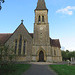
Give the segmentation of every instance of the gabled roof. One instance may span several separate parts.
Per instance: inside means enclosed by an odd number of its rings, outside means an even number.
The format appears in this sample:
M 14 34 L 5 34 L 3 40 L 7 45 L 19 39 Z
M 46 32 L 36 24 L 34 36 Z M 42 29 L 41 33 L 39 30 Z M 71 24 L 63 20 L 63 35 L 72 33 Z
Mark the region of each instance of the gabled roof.
M 43 0 L 38 0 L 37 6 L 35 10 L 48 10 L 46 7 L 45 1 Z
M 20 27 L 24 27 L 24 29 L 29 35 L 29 37 L 30 35 L 32 39 L 33 38 L 33 34 L 28 32 L 28 31 L 24 25 L 25 24 L 21 23 L 14 32 L 13 35 Z
M 59 39 L 51 39 L 50 37 L 50 42 L 51 46 L 56 47 L 57 47 L 61 48 L 60 44 Z
M 0 33 L 0 43 L 1 45 L 5 44 L 8 39 L 14 34 L 12 33 Z M 33 39 L 33 33 L 29 33 L 29 34 Z
M 15 35 L 13 34 L 17 31 L 20 26 L 21 28 L 21 26 L 25 28 L 26 32 L 31 36 L 32 39 L 33 37 L 33 33 L 29 33 L 23 24 L 24 23 L 21 23 L 14 32 L 14 33 L 4 33 L 0 33 L 0 44 L 2 44 L 2 45 L 6 43 L 12 35 Z
M 10 37 L 12 34 L 13 33 L 4 33 L 2 34 L 1 32 L 0 37 L 0 44 L 4 44 Z
M 14 34 L 12 33 L 4 33 L 2 34 L 1 32 L 0 37 L 0 44 L 5 44 L 8 39 Z M 51 39 L 50 37 L 50 42 L 51 46 L 56 47 L 57 47 L 61 48 L 60 44 L 59 39 Z M 32 38 L 33 38 L 33 33 L 29 33 Z

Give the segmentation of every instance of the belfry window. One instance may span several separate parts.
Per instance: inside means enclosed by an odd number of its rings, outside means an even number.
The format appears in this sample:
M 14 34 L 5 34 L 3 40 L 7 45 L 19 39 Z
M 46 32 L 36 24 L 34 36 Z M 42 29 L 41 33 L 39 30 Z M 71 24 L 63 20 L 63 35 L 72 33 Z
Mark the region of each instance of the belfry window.
M 25 53 L 26 41 L 24 40 L 23 50 L 23 54 L 25 54 Z
M 15 41 L 15 52 L 14 52 L 16 55 L 17 45 L 17 38 Z
M 21 55 L 21 51 L 22 43 L 22 35 L 20 35 L 19 44 L 19 49 L 18 54 Z
M 38 22 L 41 22 L 41 19 L 39 15 L 38 20 Z
M 44 22 L 44 16 L 42 16 L 42 22 Z

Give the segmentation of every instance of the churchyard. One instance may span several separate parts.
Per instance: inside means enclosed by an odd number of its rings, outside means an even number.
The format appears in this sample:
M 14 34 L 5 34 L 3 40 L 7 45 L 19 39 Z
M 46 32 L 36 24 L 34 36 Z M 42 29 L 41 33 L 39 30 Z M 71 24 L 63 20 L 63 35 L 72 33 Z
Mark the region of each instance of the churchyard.
M 27 31 L 24 25 L 23 24 L 23 20 L 21 20 L 21 24 L 19 26 L 12 35 L 12 33 L 10 34 L 8 34 L 4 35 L 6 34 L 1 33 L 0 48 L 0 75 L 75 75 L 75 51 L 71 52 L 67 50 L 65 51 L 64 51 L 60 49 L 61 47 L 59 39 L 51 39 L 51 37 L 49 35 L 49 31 L 48 14 L 48 9 L 46 7 L 45 0 L 38 0 L 37 6 L 35 10 L 35 16 L 34 29 L 34 33 L 31 33 L 27 32 Z M 65 8 L 61 10 L 67 9 L 67 11 L 69 12 L 65 14 L 67 14 L 71 16 L 72 15 L 72 11 L 69 11 L 68 9 L 72 9 L 75 7 L 68 6 Z M 1 3 L 3 3 L 6 1 L 4 0 L 0 0 L 0 11 L 2 8 Z M 56 12 L 59 13 L 59 11 Z M 3 18 L 2 16 L 1 20 Z M 8 25 L 7 27 L 9 28 Z M 5 37 L 6 36 L 7 36 L 7 38 Z M 59 28 L 58 26 L 57 28 Z M 34 38 L 34 42 L 33 40 Z M 33 41 L 33 45 L 32 43 Z M 13 44 L 14 42 L 14 46 Z M 53 16 L 53 13 L 52 14 Z M 7 20 L 7 17 L 6 18 Z M 13 37 L 10 37 L 11 36 Z M 28 53 L 25 53 L 26 52 Z M 32 62 L 33 61 L 35 62 Z M 37 62 L 38 61 L 40 62 Z
M 31 64 L 33 69 L 33 63 L 36 65 L 43 65 L 42 67 L 46 65 L 50 67 L 52 69 L 58 74 L 56 75 L 74 75 L 75 73 L 75 65 L 73 64 L 70 63 L 74 63 L 75 61 L 75 59 L 73 58 L 69 58 L 64 55 L 65 53 L 62 52 L 62 59 L 67 61 L 66 63 L 56 63 L 42 62 L 43 63 L 37 62 L 32 62 L 34 63 L 29 62 L 27 65 L 27 62 L 21 62 L 19 63 L 13 62 L 13 60 L 15 57 L 15 55 L 9 55 L 8 52 L 9 51 L 8 47 L 2 46 L 0 46 L 0 50 L 5 50 L 3 51 L 4 53 L 4 55 L 1 55 L 2 53 L 0 53 L 0 71 L 0 75 L 21 75 L 26 71 L 27 71 L 29 68 L 30 70 Z M 8 57 L 10 61 L 7 62 L 6 57 L 7 59 L 6 55 L 8 54 Z M 74 52 L 72 53 L 73 52 L 70 53 L 71 52 L 67 52 L 68 54 L 71 53 L 69 54 L 73 53 L 72 54 L 73 57 Z M 71 59 L 71 62 L 69 63 L 67 62 L 69 61 L 66 60 Z M 38 66 L 37 67 L 33 70 L 37 69 Z M 12 48 L 11 50 L 13 51 Z M 46 69 L 48 68 L 43 68 Z
M 67 65 L 49 65 L 57 74 L 58 75 L 75 75 L 75 65 L 71 65 L 65 64 Z
M 23 73 L 31 68 L 31 65 L 33 68 L 33 64 L 18 64 L 20 63 L 14 64 L 10 64 L 10 62 L 7 66 L 6 64 L 2 66 L 0 66 L 0 75 L 23 75 Z M 52 63 L 48 64 L 50 63 L 47 64 L 46 62 L 43 62 L 40 64 L 40 62 L 38 62 L 37 63 L 39 63 L 38 66 L 40 65 L 42 65 L 43 66 L 42 67 L 46 65 L 50 67 L 48 68 L 50 68 L 54 71 L 52 72 L 56 72 L 57 75 L 75 75 L 75 65 L 61 64 L 55 64 L 57 63 L 53 64 Z M 34 63 L 36 66 L 37 64 L 35 64 L 36 62 L 34 62 Z M 38 67 L 34 68 L 36 69 Z M 44 69 L 46 69 L 45 67 Z M 43 63 L 44 64 L 42 64 L 42 63 Z M 40 69 L 40 68 L 39 67 L 39 69 Z M 28 75 L 29 75 L 29 74 L 28 73 Z M 40 66 L 40 67 L 41 67 L 41 66 Z

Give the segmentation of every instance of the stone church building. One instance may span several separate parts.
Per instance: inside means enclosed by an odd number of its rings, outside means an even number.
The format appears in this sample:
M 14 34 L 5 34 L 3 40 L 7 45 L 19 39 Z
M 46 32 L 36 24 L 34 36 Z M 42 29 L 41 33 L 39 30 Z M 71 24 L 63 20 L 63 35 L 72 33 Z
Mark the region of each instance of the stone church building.
M 13 32 L 15 33 L 5 34 L 0 34 L 0 43 L 2 44 L 6 44 L 4 45 L 8 46 L 8 44 L 11 49 L 13 47 L 14 48 L 14 52 L 16 55 L 16 61 L 37 61 L 41 62 L 39 61 L 45 62 L 43 61 L 50 62 L 61 62 L 62 60 L 61 51 L 60 47 L 61 48 L 60 44 L 59 39 L 51 39 L 49 35 L 49 30 L 48 15 L 48 9 L 46 7 L 45 1 L 43 0 L 38 0 L 36 9 L 35 10 L 35 18 L 34 29 L 34 33 L 29 33 L 25 27 L 22 20 L 21 24 L 18 26 L 18 28 Z

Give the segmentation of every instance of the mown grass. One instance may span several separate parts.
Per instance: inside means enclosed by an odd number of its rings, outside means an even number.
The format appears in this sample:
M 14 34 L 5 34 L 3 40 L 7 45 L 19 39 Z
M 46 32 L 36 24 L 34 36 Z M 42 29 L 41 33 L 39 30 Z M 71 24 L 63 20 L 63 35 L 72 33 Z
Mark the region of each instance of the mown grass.
M 4 65 L 4 66 L 0 68 L 0 75 L 22 75 L 22 73 L 29 69 L 31 65 L 29 64 L 15 64 L 11 65 Z
M 48 65 L 59 75 L 75 75 L 75 65 L 69 65 L 71 66 L 65 65 Z

